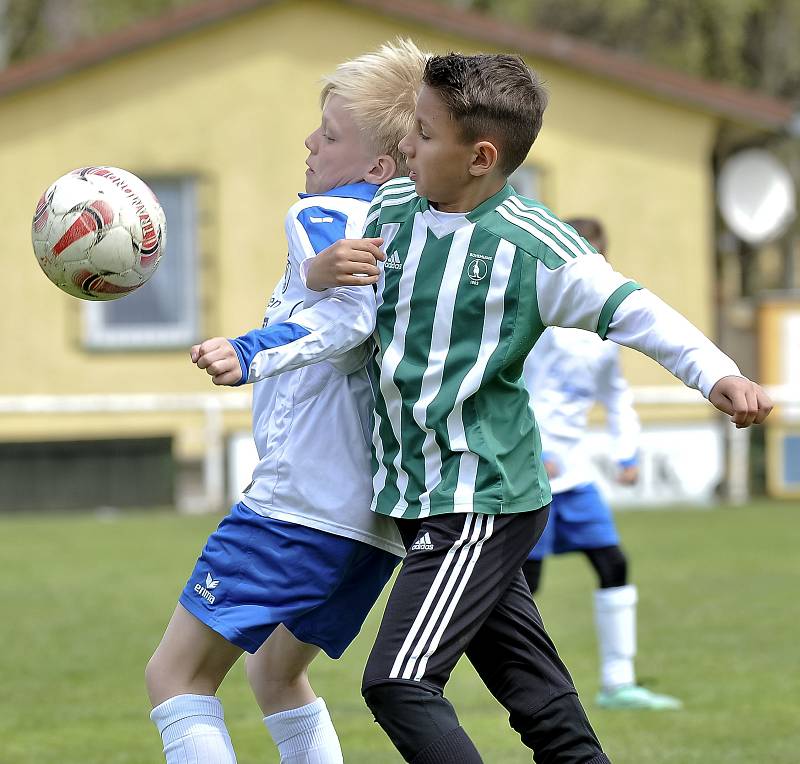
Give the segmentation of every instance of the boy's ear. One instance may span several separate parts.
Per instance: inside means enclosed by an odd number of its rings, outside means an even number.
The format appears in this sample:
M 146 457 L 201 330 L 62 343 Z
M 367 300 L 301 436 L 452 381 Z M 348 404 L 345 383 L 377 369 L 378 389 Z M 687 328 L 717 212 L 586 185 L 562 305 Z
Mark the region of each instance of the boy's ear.
M 395 177 L 397 173 L 397 166 L 395 161 L 390 155 L 381 155 L 376 158 L 372 167 L 365 176 L 364 180 L 369 183 L 380 185 Z
M 473 156 L 469 171 L 472 176 L 482 176 L 487 174 L 493 170 L 497 165 L 498 159 L 498 152 L 497 148 L 492 142 L 483 140 L 476 143 L 473 148 Z

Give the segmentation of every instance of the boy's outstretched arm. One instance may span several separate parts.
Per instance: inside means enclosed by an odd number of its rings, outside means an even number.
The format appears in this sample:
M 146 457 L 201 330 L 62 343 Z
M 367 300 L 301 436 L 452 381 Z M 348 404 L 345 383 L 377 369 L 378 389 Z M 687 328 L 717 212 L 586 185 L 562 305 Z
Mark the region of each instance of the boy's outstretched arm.
M 292 315 L 291 319 L 254 330 L 234 339 L 214 337 L 190 348 L 190 359 L 201 369 L 205 369 L 216 385 L 237 385 L 254 382 L 311 364 L 328 360 L 332 362 L 370 339 L 375 327 L 376 309 L 374 291 L 370 288 L 336 289 L 326 298 Z M 356 369 L 340 368 L 341 373 L 348 373 Z
M 215 385 L 238 385 L 263 379 L 313 363 L 328 361 L 341 373 L 349 374 L 364 366 L 374 348 L 368 343 L 375 326 L 376 303 L 373 289 L 357 287 L 374 283 L 380 270 L 373 264 L 383 256 L 378 248 L 383 239 L 345 240 L 332 235 L 338 231 L 341 238 L 347 232 L 349 223 L 339 211 L 320 210 L 320 215 L 329 215 L 332 224 L 325 227 L 310 226 L 302 214 L 291 216 L 287 225 L 289 252 L 288 272 L 299 273 L 304 282 L 309 264 L 314 263 L 324 254 L 335 254 L 335 258 L 325 257 L 320 264 L 333 269 L 344 251 L 354 250 L 356 257 L 366 258 L 357 268 L 375 278 L 352 277 L 348 279 L 334 279 L 330 272 L 323 271 L 327 283 L 308 292 L 302 307 L 282 322 L 265 326 L 234 339 L 214 337 L 192 347 L 190 353 L 191 361 L 210 375 Z M 330 290 L 324 296 L 318 290 Z
M 617 306 L 605 337 L 618 343 L 639 350 L 654 359 L 689 386 L 699 390 L 716 408 L 728 415 L 738 429 L 762 423 L 772 410 L 773 404 L 766 392 L 757 384 L 742 375 L 735 363 L 683 316 L 646 289 L 632 293 Z

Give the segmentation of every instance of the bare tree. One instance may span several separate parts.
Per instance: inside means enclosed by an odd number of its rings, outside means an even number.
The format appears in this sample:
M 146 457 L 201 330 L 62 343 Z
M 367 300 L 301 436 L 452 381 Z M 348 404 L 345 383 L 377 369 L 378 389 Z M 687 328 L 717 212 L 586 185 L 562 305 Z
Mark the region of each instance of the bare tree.
M 560 32 L 579 37 L 616 50 L 637 55 L 651 61 L 696 75 L 761 90 L 785 98 L 800 100 L 800 2 L 796 0 L 623 0 L 440 0 L 449 4 L 491 14 L 517 23 Z
M 59 49 L 74 43 L 81 39 L 104 33 L 131 23 L 141 18 L 159 13 L 171 8 L 199 1 L 194 0 L 105 0 L 0 0 L 0 68 L 10 63 L 43 53 Z

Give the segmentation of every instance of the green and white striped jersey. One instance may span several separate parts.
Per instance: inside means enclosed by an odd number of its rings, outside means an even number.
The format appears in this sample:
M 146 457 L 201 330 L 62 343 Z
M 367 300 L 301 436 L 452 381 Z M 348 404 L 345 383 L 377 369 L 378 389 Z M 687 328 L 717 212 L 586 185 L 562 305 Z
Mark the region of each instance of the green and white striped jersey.
M 373 509 L 382 514 L 408 518 L 456 512 L 509 513 L 534 510 L 550 502 L 550 487 L 540 459 L 540 440 L 521 378 L 524 360 L 547 325 L 584 328 L 604 336 L 616 307 L 639 286 L 618 274 L 578 234 L 539 203 L 519 196 L 509 185 L 466 215 L 446 215 L 431 209 L 409 179 L 392 180 L 380 189 L 366 220 L 365 237 L 383 236 L 386 258 L 378 285 L 376 413 L 373 434 Z

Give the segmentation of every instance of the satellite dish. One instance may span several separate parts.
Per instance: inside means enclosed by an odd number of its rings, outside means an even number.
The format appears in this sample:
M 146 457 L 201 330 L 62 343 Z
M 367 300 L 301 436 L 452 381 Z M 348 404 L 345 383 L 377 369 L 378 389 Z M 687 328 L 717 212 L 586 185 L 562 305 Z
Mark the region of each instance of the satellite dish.
M 725 223 L 741 240 L 754 245 L 765 243 L 777 237 L 786 230 L 796 215 L 794 182 L 786 168 L 770 153 L 761 149 L 750 149 L 736 154 L 725 161 L 718 178 L 718 204 Z

